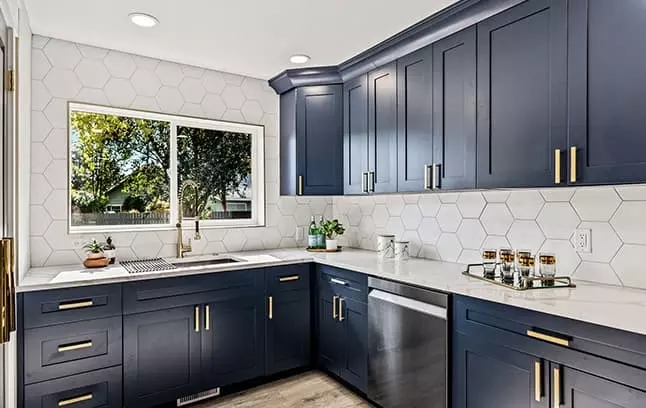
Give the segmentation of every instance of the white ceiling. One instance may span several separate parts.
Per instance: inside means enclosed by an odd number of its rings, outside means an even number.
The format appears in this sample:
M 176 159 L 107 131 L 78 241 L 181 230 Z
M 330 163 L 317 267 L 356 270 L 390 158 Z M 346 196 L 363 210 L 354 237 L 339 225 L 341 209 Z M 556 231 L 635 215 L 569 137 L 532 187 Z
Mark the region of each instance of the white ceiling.
M 321 0 L 234 0 L 26 0 L 31 25 L 34 33 L 203 67 L 261 78 L 270 78 L 284 69 L 298 67 L 289 63 L 288 56 L 298 53 L 308 54 L 313 58 L 308 65 L 314 66 L 338 64 L 441 9 L 455 2 L 455 0 Z M 152 14 L 160 20 L 160 24 L 151 30 L 134 26 L 127 17 L 130 12 L 144 12 Z

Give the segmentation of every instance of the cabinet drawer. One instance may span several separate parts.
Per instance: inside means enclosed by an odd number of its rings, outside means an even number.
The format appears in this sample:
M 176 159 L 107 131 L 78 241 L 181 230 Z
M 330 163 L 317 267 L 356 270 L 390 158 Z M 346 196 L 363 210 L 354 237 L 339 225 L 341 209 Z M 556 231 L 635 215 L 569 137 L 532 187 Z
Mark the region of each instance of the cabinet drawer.
M 106 369 L 26 386 L 24 395 L 25 403 L 25 408 L 118 408 L 122 407 L 122 371 L 120 366 Z
M 270 268 L 266 270 L 266 286 L 269 293 L 283 292 L 287 291 L 309 289 L 310 281 L 310 264 L 302 264 L 300 265 L 296 265 Z
M 102 368 L 122 364 L 122 318 L 118 317 L 93 320 L 25 330 L 24 339 L 25 344 L 24 367 L 25 383 L 28 384 L 71 375 Z
M 212 302 L 244 296 L 263 295 L 264 291 L 264 268 L 225 272 L 214 272 L 210 274 L 172 278 L 167 278 L 127 283 L 123 285 L 123 302 L 124 314 L 130 314 Z
M 367 275 L 346 270 L 327 266 L 319 266 L 318 272 L 318 281 L 320 289 L 329 290 L 341 296 L 359 301 L 365 303 L 367 302 Z
M 121 285 L 101 285 L 99 286 L 87 286 L 83 287 L 25 293 L 23 297 L 24 313 L 24 327 L 28 329 L 38 327 L 121 315 Z

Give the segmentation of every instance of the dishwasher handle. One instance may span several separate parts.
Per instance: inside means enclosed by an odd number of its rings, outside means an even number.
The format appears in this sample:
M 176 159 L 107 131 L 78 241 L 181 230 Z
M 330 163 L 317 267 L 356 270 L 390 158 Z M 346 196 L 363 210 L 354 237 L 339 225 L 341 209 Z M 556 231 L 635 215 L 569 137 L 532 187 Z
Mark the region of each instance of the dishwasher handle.
M 440 319 L 447 320 L 447 309 L 444 307 L 424 302 L 414 299 L 383 291 L 376 289 L 372 289 L 369 294 L 369 301 L 372 300 L 380 301 L 392 304 L 429 315 Z

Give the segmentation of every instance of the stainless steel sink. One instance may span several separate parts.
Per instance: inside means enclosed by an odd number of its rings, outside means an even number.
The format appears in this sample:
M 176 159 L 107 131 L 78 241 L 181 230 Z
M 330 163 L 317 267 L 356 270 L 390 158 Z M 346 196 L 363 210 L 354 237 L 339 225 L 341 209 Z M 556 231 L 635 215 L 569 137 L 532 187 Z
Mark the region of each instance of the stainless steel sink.
M 241 262 L 245 261 L 227 257 L 220 257 L 206 260 L 187 260 L 167 261 L 161 258 L 125 261 L 119 263 L 131 274 L 139 273 L 156 272 L 171 271 L 180 268 L 200 267 L 209 266 L 214 266 Z
M 189 260 L 169 262 L 179 268 L 194 267 L 209 266 L 213 266 L 217 265 L 235 263 L 239 262 L 241 261 L 233 258 L 224 257 L 218 258 L 207 260 L 201 260 L 193 261 Z

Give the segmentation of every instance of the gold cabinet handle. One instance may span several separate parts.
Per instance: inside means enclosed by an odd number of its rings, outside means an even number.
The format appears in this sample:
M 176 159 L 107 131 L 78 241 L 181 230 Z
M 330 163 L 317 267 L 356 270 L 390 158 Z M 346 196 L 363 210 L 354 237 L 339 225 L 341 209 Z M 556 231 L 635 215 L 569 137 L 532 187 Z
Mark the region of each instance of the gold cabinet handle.
M 534 364 L 535 387 L 535 400 L 536 402 L 540 402 L 542 397 L 542 365 L 540 361 L 536 361 Z
M 58 348 L 57 349 L 59 353 L 70 351 L 78 350 L 87 348 L 91 348 L 93 345 L 92 341 L 87 341 L 85 342 L 77 343 L 65 345 L 58 346 Z
M 438 188 L 438 173 L 439 165 L 438 165 L 434 163 L 432 166 L 432 175 L 431 180 L 432 178 L 432 184 L 431 189 L 435 190 L 436 189 Z
M 300 276 L 298 275 L 294 275 L 290 276 L 279 277 L 279 282 L 286 282 L 295 281 L 300 279 Z
M 426 190 L 430 189 L 429 180 L 429 165 L 424 165 L 424 189 Z
M 273 296 L 269 296 L 268 299 L 268 307 L 269 311 L 268 312 L 268 316 L 269 320 L 272 320 L 273 318 Z
M 339 310 L 338 319 L 340 322 L 344 320 L 345 320 L 345 317 L 343 315 L 343 304 L 344 300 L 343 298 L 339 298 Z
M 554 401 L 553 403 L 554 407 L 559 407 L 561 404 L 561 385 L 560 372 L 560 368 L 556 367 L 553 371 L 554 391 Z
M 298 177 L 298 195 L 303 195 L 303 177 L 304 176 L 300 175 Z
M 207 305 L 205 307 L 205 330 L 210 330 L 210 307 L 211 306 Z
M 58 307 L 58 310 L 67 310 L 83 308 L 91 307 L 95 304 L 93 304 L 93 300 L 89 300 L 85 301 L 82 301 L 66 303 L 60 303 Z
M 559 345 L 563 346 L 568 347 L 570 342 L 568 339 L 558 337 L 542 333 L 532 330 L 527 330 L 526 333 L 528 336 L 536 339 L 545 341 Z
M 559 149 L 555 149 L 554 153 L 555 169 L 555 175 L 554 180 L 555 184 L 560 184 L 561 182 L 561 150 Z
M 194 310 L 195 316 L 195 332 L 199 332 L 200 330 L 200 320 L 199 316 L 200 316 L 199 310 L 199 306 L 195 306 Z
M 337 301 L 339 298 L 339 296 L 333 296 L 333 318 L 336 319 L 337 319 L 338 315 L 337 308 Z
M 62 407 L 70 405 L 75 404 L 93 399 L 93 393 L 89 393 L 84 395 L 68 399 L 66 399 L 58 401 L 58 407 Z
M 361 187 L 361 191 L 364 193 L 368 193 L 368 174 L 369 173 L 366 172 L 362 173 Z
M 2 306 L 2 336 L 0 343 L 4 343 L 10 341 L 10 333 L 16 330 L 15 318 L 15 285 L 14 272 L 15 258 L 14 239 L 6 237 L 0 240 L 1 244 L 0 261 L 0 288 L 2 299 L 0 306 Z
M 368 188 L 369 192 L 375 192 L 375 173 L 373 172 L 369 172 L 368 175 Z
M 570 146 L 570 183 L 576 183 L 576 146 L 572 146 L 571 148 Z

